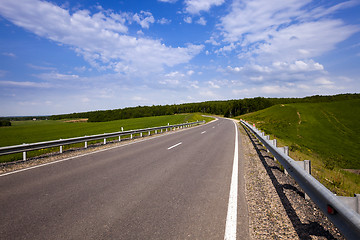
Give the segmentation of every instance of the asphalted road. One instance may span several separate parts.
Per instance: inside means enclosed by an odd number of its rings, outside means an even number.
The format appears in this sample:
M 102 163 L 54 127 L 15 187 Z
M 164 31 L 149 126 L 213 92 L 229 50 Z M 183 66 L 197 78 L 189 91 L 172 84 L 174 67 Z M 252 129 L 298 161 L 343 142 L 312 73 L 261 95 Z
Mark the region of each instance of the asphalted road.
M 225 230 L 236 231 L 234 236 L 230 231 L 227 238 L 247 239 L 249 234 L 242 168 L 242 156 L 241 151 L 236 156 L 236 126 L 231 120 L 220 119 L 208 124 L 178 132 L 86 155 L 40 167 L 6 175 L 0 175 L 0 239 L 224 239 Z M 229 201 L 230 185 L 234 184 L 238 194 Z M 238 160 L 238 176 L 233 180 L 233 163 Z M 236 212 L 228 217 L 228 210 Z M 235 207 L 229 207 L 235 200 Z

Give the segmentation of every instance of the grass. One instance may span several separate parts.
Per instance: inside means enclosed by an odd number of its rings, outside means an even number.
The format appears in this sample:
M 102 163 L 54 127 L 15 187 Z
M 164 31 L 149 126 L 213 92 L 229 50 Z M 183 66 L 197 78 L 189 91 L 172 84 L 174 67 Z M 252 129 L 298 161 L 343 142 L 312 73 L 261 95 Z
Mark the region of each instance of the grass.
M 31 143 L 84 136 L 121 131 L 121 127 L 123 127 L 124 131 L 161 126 L 176 124 L 187 122 L 193 122 L 199 120 L 209 121 L 212 119 L 203 117 L 199 114 L 195 113 L 196 114 L 183 114 L 152 117 L 138 118 L 105 122 L 68 122 L 64 120 L 17 121 L 12 122 L 12 127 L 0 127 L 0 147 L 23 144 L 24 143 Z M 22 158 L 22 154 L 13 154 L 0 157 L 0 162 L 14 161 Z M 58 147 L 53 149 L 47 149 L 29 152 L 28 156 L 30 157 L 53 151 L 59 151 Z M 66 146 L 66 149 L 72 146 Z
M 358 158 L 360 154 L 360 100 L 351 100 L 347 101 L 342 101 L 323 103 L 309 103 L 287 104 L 277 105 L 257 112 L 244 115 L 239 117 L 256 124 L 257 127 L 276 138 L 280 144 L 289 146 L 291 157 L 297 160 L 303 160 L 307 159 L 312 160 L 313 175 L 328 188 L 339 195 L 352 195 L 355 193 L 360 193 L 360 176 L 356 174 L 345 171 L 344 169 L 360 169 L 360 161 Z

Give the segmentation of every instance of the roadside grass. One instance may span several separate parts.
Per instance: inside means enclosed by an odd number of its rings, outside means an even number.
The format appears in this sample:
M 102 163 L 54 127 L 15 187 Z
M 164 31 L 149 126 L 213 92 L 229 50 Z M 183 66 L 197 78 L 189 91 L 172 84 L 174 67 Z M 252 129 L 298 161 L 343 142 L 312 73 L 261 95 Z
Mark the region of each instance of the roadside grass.
M 177 124 L 188 122 L 201 121 L 211 121 L 213 118 L 204 117 L 197 113 L 190 114 L 182 114 L 151 117 L 137 118 L 104 122 L 68 122 L 66 119 L 62 120 L 50 120 L 28 121 L 13 121 L 11 127 L 0 127 L 0 147 L 16 145 L 27 143 L 31 143 L 76 137 L 107 133 L 120 131 L 123 126 L 124 131 L 161 126 Z M 50 148 L 27 152 L 27 157 L 29 158 L 52 152 L 58 152 L 60 148 L 56 147 L 54 148 Z M 0 162 L 5 162 L 14 161 L 22 159 L 22 153 L 0 156 Z M 71 148 L 75 148 L 84 147 L 84 143 L 65 145 L 63 151 L 67 150 Z M 104 140 L 100 140 L 98 141 L 92 141 L 88 144 L 100 143 Z M 112 139 L 108 139 L 110 142 Z
M 311 103 L 283 104 L 274 106 L 263 110 L 238 117 L 256 124 L 256 126 L 278 140 L 280 146 L 289 146 L 290 152 L 290 156 L 296 160 L 303 160 L 307 159 L 312 161 L 312 175 L 333 192 L 339 195 L 351 196 L 355 193 L 360 193 L 360 175 L 343 170 L 346 169 L 360 169 L 360 162 L 359 158 L 360 152 L 360 100 L 350 100 L 348 101 L 342 101 L 323 103 Z

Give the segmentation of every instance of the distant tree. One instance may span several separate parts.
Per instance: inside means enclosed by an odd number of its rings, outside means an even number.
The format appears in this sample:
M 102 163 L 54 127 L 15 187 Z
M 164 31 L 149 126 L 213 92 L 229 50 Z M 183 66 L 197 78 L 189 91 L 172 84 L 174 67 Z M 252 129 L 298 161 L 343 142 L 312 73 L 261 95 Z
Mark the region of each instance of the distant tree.
M 7 120 L 0 120 L 0 127 L 11 126 L 11 122 Z

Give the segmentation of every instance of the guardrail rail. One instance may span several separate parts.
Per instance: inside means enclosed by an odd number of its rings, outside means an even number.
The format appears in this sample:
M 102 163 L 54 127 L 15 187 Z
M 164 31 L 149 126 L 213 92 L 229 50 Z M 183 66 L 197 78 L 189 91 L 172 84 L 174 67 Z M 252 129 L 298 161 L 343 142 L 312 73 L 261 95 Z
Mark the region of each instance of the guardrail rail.
M 353 209 L 349 207 L 334 194 L 306 171 L 294 160 L 286 154 L 283 148 L 278 148 L 276 145 L 276 141 L 272 140 L 262 132 L 256 129 L 255 125 L 252 125 L 242 120 L 240 122 L 254 134 L 258 139 L 267 149 L 280 163 L 288 173 L 299 185 L 311 199 L 337 227 L 347 239 L 360 239 L 360 214 L 356 213 Z
M 106 144 L 106 139 L 109 138 L 119 137 L 119 141 L 121 141 L 121 136 L 125 136 L 130 135 L 131 140 L 135 134 L 140 134 L 140 138 L 144 132 L 148 132 L 148 136 L 153 131 L 156 135 L 158 131 L 162 132 L 178 128 L 182 128 L 200 124 L 205 123 L 205 121 L 195 121 L 197 122 L 186 123 L 171 125 L 142 129 L 123 131 L 87 136 L 72 138 L 55 140 L 51 141 L 41 142 L 26 144 L 2 147 L 0 147 L 0 156 L 5 155 L 19 153 L 23 152 L 23 161 L 27 160 L 26 159 L 26 152 L 36 150 L 47 148 L 56 147 L 60 147 L 60 153 L 62 153 L 63 147 L 65 145 L 85 142 L 85 148 L 87 148 L 87 142 L 91 141 L 104 139 L 104 144 Z

